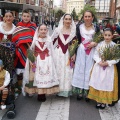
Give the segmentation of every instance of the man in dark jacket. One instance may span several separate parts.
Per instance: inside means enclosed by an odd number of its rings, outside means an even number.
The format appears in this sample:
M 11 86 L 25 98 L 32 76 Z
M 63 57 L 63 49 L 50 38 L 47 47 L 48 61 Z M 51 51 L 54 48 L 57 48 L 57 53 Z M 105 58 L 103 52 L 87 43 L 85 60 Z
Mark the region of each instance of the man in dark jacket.
M 53 30 L 55 22 L 55 21 L 52 20 L 51 22 L 51 26 L 52 30 Z

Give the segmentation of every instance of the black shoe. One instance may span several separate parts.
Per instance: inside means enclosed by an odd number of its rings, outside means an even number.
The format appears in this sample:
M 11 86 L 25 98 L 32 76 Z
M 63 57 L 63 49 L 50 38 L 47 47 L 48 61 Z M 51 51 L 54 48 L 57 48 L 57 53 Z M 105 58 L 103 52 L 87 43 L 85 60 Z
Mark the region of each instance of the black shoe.
M 40 101 L 43 102 L 47 101 L 46 100 L 46 98 L 44 98 Z
M 86 102 L 90 102 L 90 99 L 86 97 L 85 100 Z
M 101 103 L 97 103 L 96 106 L 97 110 L 98 109 L 101 107 Z
M 113 106 L 117 103 L 116 102 L 112 102 L 112 104 L 108 104 L 108 106 L 112 107 Z
M 45 94 L 41 94 L 43 95 L 38 95 L 37 100 L 40 102 L 45 102 L 46 101 L 46 97 Z
M 83 99 L 83 97 L 80 93 L 80 95 L 77 95 L 77 100 L 79 100 Z
M 102 103 L 101 104 L 100 109 L 104 109 L 106 106 L 106 104 Z
M 78 91 L 77 100 L 79 100 L 83 99 L 83 89 L 80 88 Z
M 85 90 L 84 88 L 84 97 L 86 102 L 89 102 L 91 100 L 87 97 L 88 95 L 89 90 Z

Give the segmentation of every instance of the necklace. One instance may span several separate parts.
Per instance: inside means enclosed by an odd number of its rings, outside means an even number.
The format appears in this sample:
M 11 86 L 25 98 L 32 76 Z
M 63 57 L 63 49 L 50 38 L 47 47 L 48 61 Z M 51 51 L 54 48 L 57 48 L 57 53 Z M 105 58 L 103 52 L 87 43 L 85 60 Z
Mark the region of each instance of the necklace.
M 63 29 L 62 33 L 65 34 L 70 34 L 71 29 L 69 27 L 68 29 L 64 28 Z
M 88 26 L 85 24 L 85 27 L 88 28 L 92 26 L 92 24 Z

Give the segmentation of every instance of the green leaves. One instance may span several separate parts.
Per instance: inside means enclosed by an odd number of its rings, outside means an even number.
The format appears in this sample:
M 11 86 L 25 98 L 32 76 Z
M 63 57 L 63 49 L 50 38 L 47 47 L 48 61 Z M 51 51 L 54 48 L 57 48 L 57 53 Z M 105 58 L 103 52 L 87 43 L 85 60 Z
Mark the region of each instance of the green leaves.
M 35 58 L 34 53 L 31 49 L 27 49 L 27 56 L 29 60 L 33 63 L 35 62 Z
M 1 43 L 2 42 L 11 42 L 11 40 L 7 39 L 2 39 Z
M 103 61 L 110 60 L 115 60 L 120 59 L 120 47 L 119 49 L 118 44 L 111 46 L 107 46 L 100 48 L 100 54 L 101 58 Z
M 58 20 L 59 21 L 61 17 L 66 13 L 60 9 L 59 8 L 56 12 L 55 10 L 55 16 Z
M 74 8 L 71 14 L 71 15 L 73 18 L 73 20 L 78 20 L 78 17 L 76 13 L 75 8 Z
M 73 40 L 71 45 L 68 46 L 69 54 L 70 54 L 70 58 L 74 55 L 76 50 L 78 46 L 78 40 L 76 39 L 74 40 Z
M 103 34 L 100 32 L 99 32 L 95 33 L 95 35 L 93 37 L 93 42 L 99 43 L 100 42 L 104 40 Z

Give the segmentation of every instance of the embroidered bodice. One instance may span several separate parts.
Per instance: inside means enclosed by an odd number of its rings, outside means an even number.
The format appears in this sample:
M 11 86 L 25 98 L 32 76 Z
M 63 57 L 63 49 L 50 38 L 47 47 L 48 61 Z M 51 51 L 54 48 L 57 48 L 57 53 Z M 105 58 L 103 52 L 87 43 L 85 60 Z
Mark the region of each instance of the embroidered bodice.
M 49 53 L 48 55 L 49 51 L 47 48 L 44 50 L 43 51 L 41 50 L 36 46 L 35 47 L 35 56 L 41 55 L 40 56 L 40 57 L 43 61 L 45 58 L 45 57 L 49 56 Z M 45 44 L 45 42 L 39 42 L 40 47 L 43 48 Z
M 64 45 L 59 37 L 58 38 L 58 47 L 61 47 L 62 50 L 64 54 L 65 54 L 68 48 L 68 44 Z M 64 34 L 63 35 L 65 39 L 66 40 L 69 36 L 70 35 Z
M 94 29 L 88 30 L 90 31 L 86 30 L 86 29 L 84 24 L 82 24 L 80 25 L 81 39 L 83 45 L 84 45 L 86 53 L 86 54 L 90 55 L 89 54 L 91 50 L 92 49 L 87 49 L 88 43 L 89 45 L 91 41 L 92 43 L 93 36 L 95 32 L 95 30 Z

